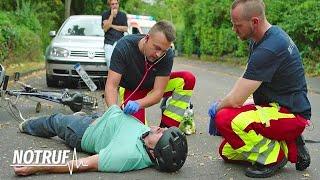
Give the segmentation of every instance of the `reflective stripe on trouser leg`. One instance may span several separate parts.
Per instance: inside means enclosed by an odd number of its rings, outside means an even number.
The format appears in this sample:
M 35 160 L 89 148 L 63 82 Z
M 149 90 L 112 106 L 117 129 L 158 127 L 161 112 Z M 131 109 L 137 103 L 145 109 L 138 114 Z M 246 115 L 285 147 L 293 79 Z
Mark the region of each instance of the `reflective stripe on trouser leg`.
M 172 97 L 171 99 L 167 99 L 169 100 L 168 105 L 163 114 L 171 118 L 176 121 L 181 122 L 181 121 L 183 118 L 184 113 L 186 109 L 189 105 L 190 100 L 192 95 L 192 90 L 186 90 L 178 91 L 180 90 L 175 90 L 172 95 Z
M 288 155 L 288 149 L 286 143 L 283 141 L 271 140 L 267 138 L 262 136 L 261 133 L 254 131 L 256 130 L 249 127 L 256 123 L 260 125 L 264 124 L 264 130 L 270 125 L 270 121 L 275 121 L 284 119 L 294 121 L 298 119 L 292 114 L 283 113 L 279 112 L 280 107 L 275 104 L 272 104 L 272 107 L 255 107 L 255 109 L 249 109 L 245 112 L 241 112 L 234 117 L 231 121 L 229 127 L 227 127 L 228 125 L 222 122 L 226 120 L 222 118 L 223 114 L 220 114 L 216 121 L 218 129 L 227 140 L 233 148 L 236 153 L 242 154 L 244 158 L 248 161 L 253 162 L 258 162 L 262 164 L 268 164 L 276 162 L 281 148 L 286 156 Z M 226 149 L 222 151 L 222 154 L 226 156 L 234 154 L 226 145 Z M 237 137 L 233 137 L 233 139 L 230 139 L 230 136 L 234 136 L 229 132 L 228 128 L 231 128 L 231 130 Z M 238 136 L 242 142 L 237 143 L 237 138 Z M 230 112 L 233 110 L 229 110 L 229 114 Z
M 171 92 L 172 92 L 172 98 L 168 100 L 168 105 L 166 109 L 164 110 L 162 119 L 163 123 L 167 125 L 168 126 L 179 126 L 179 125 L 183 118 L 184 113 L 186 109 L 189 105 L 190 101 L 193 91 L 195 81 L 195 77 L 190 72 L 184 71 L 182 72 L 174 72 L 166 87 L 165 91 L 166 93 Z M 190 81 L 188 85 L 188 89 L 186 89 L 186 83 L 187 77 L 189 81 Z
M 224 143 L 226 144 L 221 144 L 220 150 L 221 148 L 220 155 L 226 160 L 237 161 L 241 161 L 258 162 L 264 164 L 262 163 L 267 161 L 265 161 L 266 157 L 265 154 L 269 155 L 268 154 L 268 152 L 261 154 L 260 153 L 257 157 L 257 153 L 259 153 L 259 146 L 254 147 L 252 151 L 253 151 L 257 152 L 255 154 L 256 157 L 252 156 L 251 158 L 257 159 L 255 160 L 250 160 L 249 155 L 250 157 L 250 153 L 240 153 L 234 149 L 232 147 L 229 143 Z M 281 150 L 283 150 L 284 154 L 287 155 L 288 153 L 288 149 L 286 143 L 283 141 L 277 141 L 273 140 L 271 141 L 276 141 L 269 144 L 271 146 L 277 143 L 280 145 Z M 274 150 L 274 148 L 270 148 L 269 151 L 272 150 L 270 151 Z M 261 145 L 263 144 L 262 142 Z M 279 150 L 280 152 L 280 149 Z

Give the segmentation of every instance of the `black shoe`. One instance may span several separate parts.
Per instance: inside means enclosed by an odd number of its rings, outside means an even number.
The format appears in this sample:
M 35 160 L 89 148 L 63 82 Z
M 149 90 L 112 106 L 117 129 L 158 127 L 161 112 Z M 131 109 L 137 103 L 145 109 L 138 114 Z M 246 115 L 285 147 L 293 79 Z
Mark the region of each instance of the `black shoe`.
M 258 163 L 250 167 L 246 170 L 245 175 L 252 178 L 265 178 L 270 177 L 278 170 L 284 167 L 287 163 L 287 159 L 285 156 L 282 161 L 277 164 L 273 165 L 275 166 L 270 166 L 262 165 Z
M 296 165 L 295 163 L 296 170 L 302 171 L 309 167 L 311 160 L 310 155 L 306 146 L 305 147 L 305 143 L 304 139 L 301 134 L 301 136 L 298 137 L 296 141 L 298 154 L 297 161 Z

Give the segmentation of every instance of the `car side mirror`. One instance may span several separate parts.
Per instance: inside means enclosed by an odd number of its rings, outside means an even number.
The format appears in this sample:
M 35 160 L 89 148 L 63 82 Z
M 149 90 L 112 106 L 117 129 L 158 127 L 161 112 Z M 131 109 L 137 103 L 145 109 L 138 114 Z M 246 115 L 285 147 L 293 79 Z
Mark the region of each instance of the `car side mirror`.
M 50 31 L 49 34 L 50 37 L 55 37 L 56 35 L 56 31 Z

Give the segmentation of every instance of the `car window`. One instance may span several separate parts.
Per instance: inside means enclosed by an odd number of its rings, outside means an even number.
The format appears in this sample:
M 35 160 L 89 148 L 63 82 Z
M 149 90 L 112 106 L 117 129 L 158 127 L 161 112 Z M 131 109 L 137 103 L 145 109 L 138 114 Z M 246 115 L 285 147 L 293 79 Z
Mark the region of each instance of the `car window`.
M 135 27 L 133 27 L 132 30 L 132 34 L 140 34 L 139 29 Z
M 76 19 L 69 19 L 62 27 L 59 35 L 64 36 L 104 36 L 104 33 L 102 29 L 101 28 L 101 19 L 99 18 L 94 19 L 92 18 L 80 18 L 80 17 Z
M 142 33 L 143 34 L 148 34 L 149 30 L 150 32 L 151 27 L 141 27 Z

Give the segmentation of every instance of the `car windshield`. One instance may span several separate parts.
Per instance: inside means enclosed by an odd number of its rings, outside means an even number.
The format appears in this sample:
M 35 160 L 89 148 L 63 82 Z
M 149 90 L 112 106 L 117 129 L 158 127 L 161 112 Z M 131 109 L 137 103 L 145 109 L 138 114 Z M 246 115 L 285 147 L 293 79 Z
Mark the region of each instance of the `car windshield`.
M 77 18 L 71 18 L 65 23 L 60 32 L 60 35 L 65 36 L 104 36 L 104 33 L 101 27 L 101 17 L 99 18 L 84 18 L 81 17 Z
M 143 34 L 148 34 L 149 30 L 150 32 L 151 27 L 141 27 L 142 33 Z

